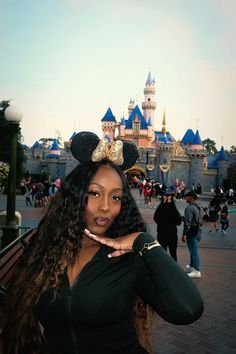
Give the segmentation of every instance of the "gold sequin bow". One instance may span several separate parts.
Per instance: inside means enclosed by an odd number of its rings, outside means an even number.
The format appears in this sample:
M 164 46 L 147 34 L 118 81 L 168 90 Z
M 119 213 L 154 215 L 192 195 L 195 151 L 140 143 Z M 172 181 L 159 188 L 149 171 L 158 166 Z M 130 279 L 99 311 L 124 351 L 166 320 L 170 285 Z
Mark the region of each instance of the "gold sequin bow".
M 101 139 L 95 150 L 93 152 L 92 156 L 92 160 L 93 162 L 97 162 L 103 160 L 103 159 L 107 159 L 118 165 L 122 165 L 124 161 L 123 156 L 123 141 L 119 140 L 114 141 L 111 143 L 105 139 Z

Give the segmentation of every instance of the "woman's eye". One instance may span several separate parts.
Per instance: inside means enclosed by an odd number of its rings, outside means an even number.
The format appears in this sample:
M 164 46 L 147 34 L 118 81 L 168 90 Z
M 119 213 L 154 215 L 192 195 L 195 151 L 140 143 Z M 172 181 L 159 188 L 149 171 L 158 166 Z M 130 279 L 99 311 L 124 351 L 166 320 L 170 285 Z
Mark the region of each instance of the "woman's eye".
M 114 199 L 112 200 L 119 201 L 121 200 L 121 196 L 117 195 L 114 195 L 112 198 Z
M 99 192 L 95 191 L 89 191 L 88 194 L 94 196 L 99 196 Z

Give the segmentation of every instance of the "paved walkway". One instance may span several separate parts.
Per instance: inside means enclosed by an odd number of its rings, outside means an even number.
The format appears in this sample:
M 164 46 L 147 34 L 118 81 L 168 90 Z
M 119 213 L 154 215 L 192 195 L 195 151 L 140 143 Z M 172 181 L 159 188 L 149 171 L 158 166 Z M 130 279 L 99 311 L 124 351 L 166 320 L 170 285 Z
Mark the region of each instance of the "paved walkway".
M 208 233 L 209 227 L 206 223 L 203 229 L 203 235 L 199 250 L 201 261 L 201 265 L 202 279 L 193 279 L 200 291 L 204 300 L 205 308 L 203 316 L 196 322 L 190 325 L 184 326 L 180 326 L 172 325 L 159 319 L 153 332 L 154 354 L 236 354 L 236 254 L 236 212 L 230 214 L 230 226 L 227 236 L 217 233 Z M 36 227 L 44 212 L 43 208 L 26 207 L 24 197 L 18 195 L 16 205 L 18 210 L 22 215 L 22 226 Z M 142 198 L 139 198 L 135 190 L 135 196 L 141 212 L 148 225 L 150 231 L 155 237 L 156 233 L 156 226 L 153 222 L 153 216 L 157 203 L 152 206 L 144 206 Z M 178 249 L 178 262 L 182 268 L 189 263 L 189 255 L 187 247 L 180 239 Z M 0 196 L 0 210 L 6 209 L 6 200 L 5 196 Z M 187 203 L 180 200 L 177 205 L 182 215 Z M 230 206 L 230 209 L 236 210 L 236 206 Z M 179 235 L 181 235 L 182 225 L 179 229 Z M 202 204 L 207 203 L 203 201 Z

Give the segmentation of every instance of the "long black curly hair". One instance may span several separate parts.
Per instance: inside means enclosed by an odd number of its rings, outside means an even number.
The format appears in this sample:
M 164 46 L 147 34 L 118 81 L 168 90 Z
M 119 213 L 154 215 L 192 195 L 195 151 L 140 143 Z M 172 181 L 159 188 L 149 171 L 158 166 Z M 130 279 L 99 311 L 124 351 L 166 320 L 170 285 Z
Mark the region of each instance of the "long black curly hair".
M 72 263 L 80 248 L 80 242 L 83 235 L 83 231 L 86 226 L 84 222 L 84 213 L 88 198 L 88 185 L 100 167 L 106 165 L 114 169 L 121 178 L 123 189 L 120 213 L 107 232 L 108 237 L 116 237 L 135 232 L 146 231 L 146 227 L 132 195 L 123 172 L 118 166 L 107 160 L 97 162 L 91 162 L 78 165 L 65 179 L 60 189 L 52 200 L 44 216 L 40 222 L 33 239 L 21 258 L 12 278 L 5 304 L 5 320 L 3 333 L 5 354 L 22 354 L 43 353 L 47 352 L 43 337 L 35 313 L 35 307 L 42 293 L 52 287 L 55 294 L 61 283 L 62 276 L 67 266 Z M 138 324 L 141 317 L 146 321 L 147 317 L 146 305 L 140 305 L 140 299 L 138 304 L 135 308 L 135 317 L 139 319 Z M 137 324 L 137 334 L 141 331 Z M 142 323 L 141 328 L 145 328 Z

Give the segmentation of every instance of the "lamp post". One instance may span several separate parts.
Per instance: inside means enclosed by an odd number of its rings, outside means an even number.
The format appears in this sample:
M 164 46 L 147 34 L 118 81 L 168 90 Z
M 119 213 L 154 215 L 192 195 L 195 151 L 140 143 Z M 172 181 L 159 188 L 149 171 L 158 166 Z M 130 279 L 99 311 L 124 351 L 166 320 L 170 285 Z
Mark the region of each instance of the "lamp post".
M 22 118 L 22 114 L 19 108 L 12 106 L 8 106 L 4 113 L 5 117 L 8 122 L 8 132 L 10 139 L 10 169 L 8 177 L 7 201 L 6 222 L 2 227 L 3 235 L 1 245 L 2 249 L 3 248 L 13 241 L 19 234 L 19 226 L 16 220 L 15 214 L 16 194 L 16 154 L 17 148 L 18 134 L 20 130 L 20 122 Z

